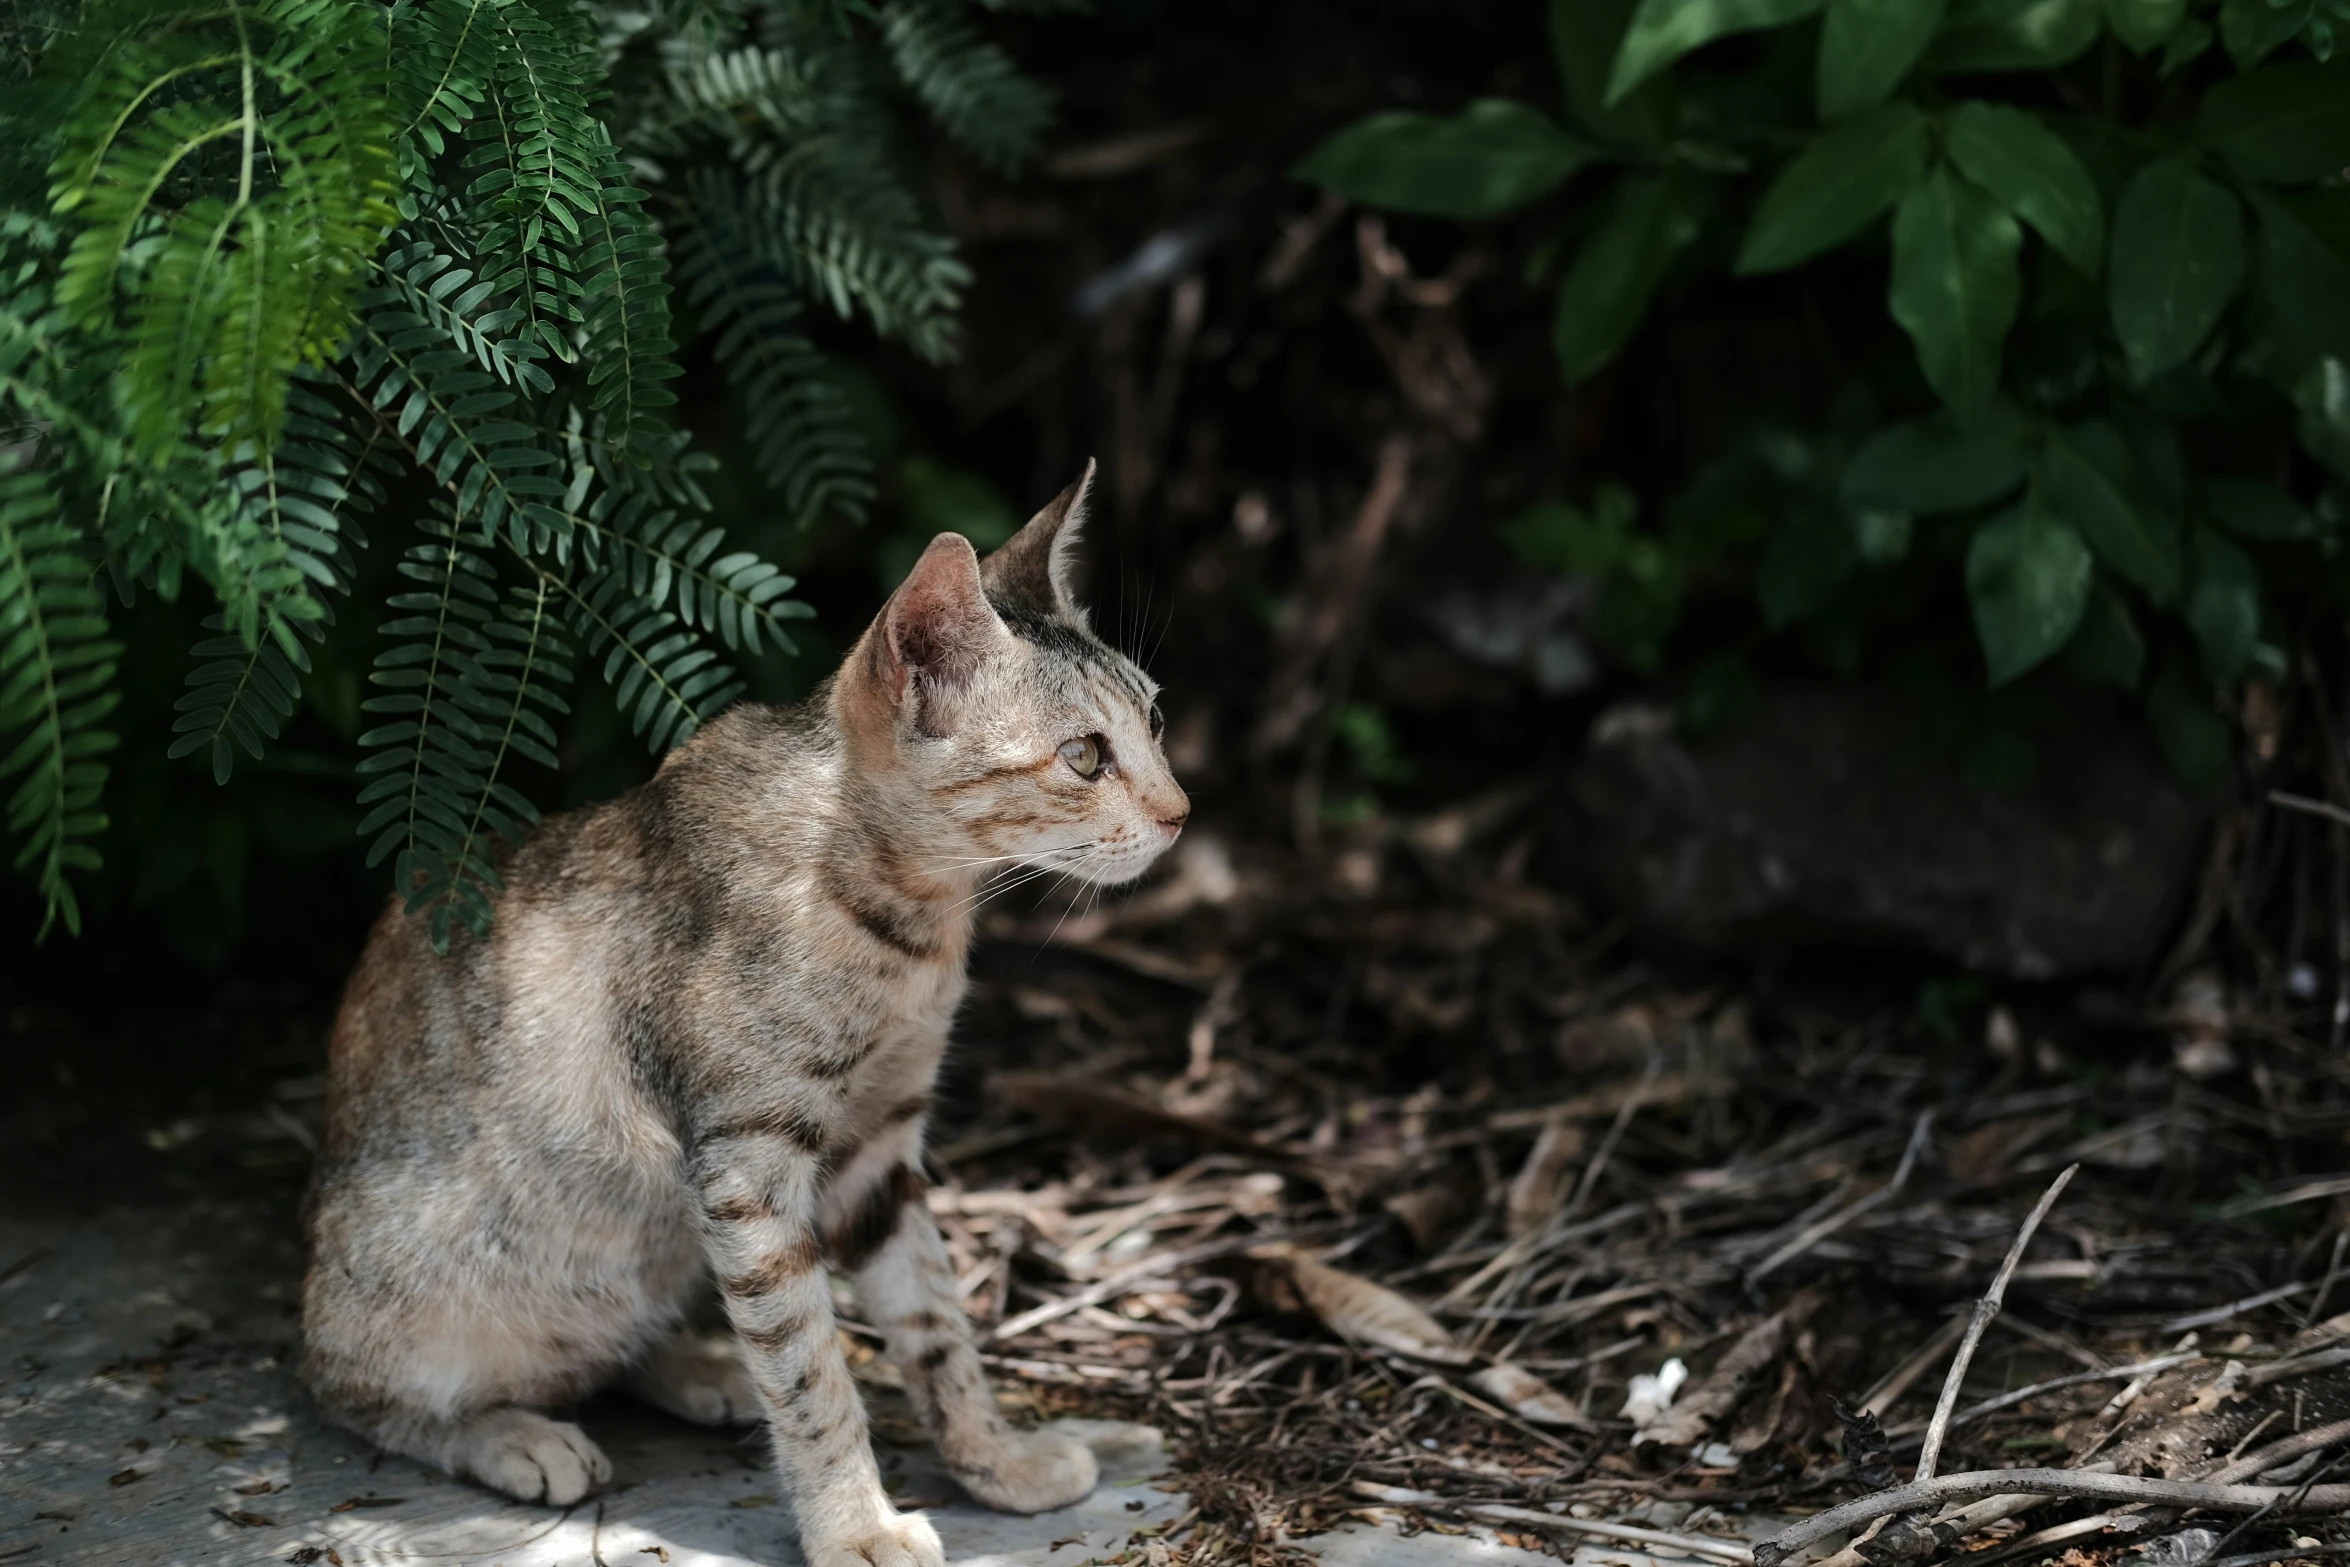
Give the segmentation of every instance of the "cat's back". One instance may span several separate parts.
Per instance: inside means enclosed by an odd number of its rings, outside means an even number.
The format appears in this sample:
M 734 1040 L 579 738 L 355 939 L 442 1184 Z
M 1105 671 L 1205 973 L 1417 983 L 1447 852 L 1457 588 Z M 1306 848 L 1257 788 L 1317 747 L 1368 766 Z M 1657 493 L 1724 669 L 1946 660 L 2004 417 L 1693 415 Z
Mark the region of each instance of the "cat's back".
M 394 900 L 379 919 L 347 986 L 329 1045 L 326 1155 L 390 1141 L 453 1153 L 491 1128 L 525 1126 L 550 1154 L 570 1144 L 601 1151 L 659 1153 L 671 1135 L 646 1098 L 642 1062 L 630 1059 L 632 1022 L 680 990 L 697 957 L 740 925 L 727 908 L 766 880 L 796 874 L 797 813 L 763 809 L 778 797 L 819 798 L 830 752 L 822 723 L 808 711 L 739 704 L 669 755 L 654 778 L 610 801 L 549 818 L 502 861 L 496 921 L 485 940 L 459 928 L 445 954 L 433 951 L 426 920 L 405 914 Z

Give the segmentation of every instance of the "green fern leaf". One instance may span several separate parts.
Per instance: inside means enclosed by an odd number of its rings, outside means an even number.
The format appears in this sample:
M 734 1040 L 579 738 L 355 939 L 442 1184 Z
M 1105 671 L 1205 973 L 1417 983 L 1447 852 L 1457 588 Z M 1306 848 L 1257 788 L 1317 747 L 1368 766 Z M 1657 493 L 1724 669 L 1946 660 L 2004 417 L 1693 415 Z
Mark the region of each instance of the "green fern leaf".
M 653 411 L 675 404 L 675 394 L 664 383 L 680 373 L 670 332 L 668 262 L 659 234 L 640 209 L 646 197 L 631 181 L 607 138 L 595 212 L 582 219 L 589 239 L 574 268 L 585 289 L 584 327 L 592 406 L 603 418 L 603 437 L 618 453 L 643 466 L 652 462 L 646 445 L 656 439 L 663 424 Z
M 533 567 L 535 577 L 563 597 L 589 658 L 603 658 L 603 679 L 614 688 L 618 707 L 655 753 L 685 741 L 705 719 L 742 694 L 743 685 L 677 616 L 636 596 L 624 571 L 608 569 L 591 575 L 584 586 L 559 579 L 543 568 Z
M 862 521 L 874 493 L 871 454 L 856 427 L 853 411 L 827 372 L 822 356 L 796 329 L 799 302 L 777 272 L 746 255 L 739 236 L 716 227 L 730 212 L 722 190 L 711 190 L 679 233 L 678 268 L 689 298 L 744 404 L 746 437 L 763 477 L 781 494 L 791 517 L 804 527 L 829 516 L 853 523 Z
M 411 549 L 398 568 L 418 589 L 393 596 L 383 633 L 393 644 L 379 655 L 370 681 L 382 691 L 362 704 L 366 711 L 392 720 L 363 734 L 361 836 L 373 835 L 368 862 L 394 857 L 394 881 L 410 913 L 428 912 L 435 949 L 446 951 L 455 923 L 486 935 L 492 916 L 491 896 L 503 887 L 496 866 L 497 845 L 519 842 L 538 812 L 502 775 L 513 755 L 553 766 L 556 735 L 548 715 L 568 711 L 558 691 L 571 678 L 569 645 L 557 615 L 564 598 L 556 579 L 545 573 L 501 602 L 482 540 L 466 538 L 445 518 L 430 527 L 437 540 Z
M 102 0 L 46 65 L 52 79 L 79 85 L 51 166 L 51 207 L 74 230 L 57 297 L 82 328 L 129 336 L 118 396 L 139 441 L 153 449 L 196 429 L 226 440 L 274 444 L 282 421 L 288 376 L 299 366 L 321 364 L 340 350 L 364 270 L 394 221 L 392 132 L 383 97 L 381 13 L 354 0 L 262 0 L 223 8 L 190 0 Z
M 1021 72 L 1001 49 L 986 41 L 954 0 L 900 0 L 882 13 L 881 36 L 899 76 L 948 134 L 989 167 L 1003 173 L 1015 172 L 1032 154 L 1053 113 L 1049 94 Z
M 0 763 L 0 780 L 19 779 L 7 802 L 8 827 L 18 842 L 17 867 L 31 867 L 46 907 L 42 935 L 60 918 L 70 933 L 80 933 L 80 908 L 67 873 L 97 869 L 100 860 L 91 842 L 108 824 L 100 803 L 109 770 L 102 758 L 116 746 L 116 736 L 101 725 L 119 699 L 114 680 L 121 645 L 107 636 L 102 593 L 83 558 L 77 531 L 59 518 L 57 496 L 43 472 L 21 471 L 0 476 L 0 731 L 17 738 Z

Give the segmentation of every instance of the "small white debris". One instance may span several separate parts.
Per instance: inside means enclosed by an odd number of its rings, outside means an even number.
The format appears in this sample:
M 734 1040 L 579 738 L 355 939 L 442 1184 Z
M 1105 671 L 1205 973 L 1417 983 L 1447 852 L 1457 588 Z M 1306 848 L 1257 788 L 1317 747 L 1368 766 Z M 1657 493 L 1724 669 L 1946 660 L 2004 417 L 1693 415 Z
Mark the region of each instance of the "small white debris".
M 1677 1357 L 1666 1361 L 1654 1375 L 1638 1374 L 1631 1379 L 1626 1400 L 1618 1414 L 1633 1421 L 1636 1431 L 1653 1424 L 1669 1409 L 1675 1396 L 1687 1380 L 1689 1373 L 1683 1362 Z

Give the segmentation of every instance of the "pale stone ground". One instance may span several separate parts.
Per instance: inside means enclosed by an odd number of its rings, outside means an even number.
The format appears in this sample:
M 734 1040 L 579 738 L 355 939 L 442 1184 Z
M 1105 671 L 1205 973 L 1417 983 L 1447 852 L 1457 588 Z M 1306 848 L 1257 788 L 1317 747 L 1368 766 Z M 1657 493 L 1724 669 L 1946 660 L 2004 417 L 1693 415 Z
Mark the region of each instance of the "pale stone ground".
M 273 1207 L 226 1205 L 113 1212 L 92 1222 L 0 1219 L 0 1567 L 147 1567 L 340 1561 L 347 1567 L 432 1563 L 432 1567 L 799 1567 L 789 1514 L 757 1433 L 698 1429 L 613 1397 L 580 1412 L 615 1464 L 613 1488 L 566 1513 L 514 1504 L 371 1447 L 320 1420 L 292 1375 L 300 1258 L 288 1214 Z M 994 1514 L 968 1503 L 921 1449 L 884 1445 L 884 1473 L 901 1499 L 925 1502 L 956 1567 L 1080 1567 L 1129 1549 L 1136 1533 L 1180 1518 L 1185 1498 L 1151 1485 L 1164 1457 L 1137 1427 L 1098 1431 L 1104 1483 L 1084 1504 L 1033 1519 Z M 1364 1525 L 1303 1542 L 1334 1567 L 1528 1567 L 1551 1560 L 1480 1534 L 1403 1536 Z M 1586 1547 L 1577 1563 L 1664 1567 L 1641 1554 Z M 877 1422 L 885 1439 L 900 1431 L 885 1412 Z

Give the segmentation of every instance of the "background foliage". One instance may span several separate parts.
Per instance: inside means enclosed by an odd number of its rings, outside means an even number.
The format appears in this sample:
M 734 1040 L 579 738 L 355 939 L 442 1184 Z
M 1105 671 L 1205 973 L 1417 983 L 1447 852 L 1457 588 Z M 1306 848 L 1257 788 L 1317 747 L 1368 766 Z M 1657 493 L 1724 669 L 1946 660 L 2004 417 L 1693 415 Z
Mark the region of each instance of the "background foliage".
M 2325 0 L 1553 0 L 1556 98 L 1476 100 L 1456 113 L 1383 112 L 1348 125 L 1298 164 L 1300 178 L 1396 214 L 1517 226 L 1528 278 L 1554 290 L 1553 344 L 1563 385 L 1584 386 L 1622 354 L 1646 317 L 1714 291 L 1746 291 L 1748 311 L 1796 316 L 1838 376 L 1825 419 L 1797 423 L 1771 384 L 1726 389 L 1750 410 L 1746 430 L 1647 518 L 1628 487 L 1605 482 L 1505 520 L 1503 538 L 1523 561 L 1603 583 L 1594 631 L 1631 667 L 1685 675 L 1684 717 L 1703 725 L 1735 712 L 1759 655 L 1790 645 L 1838 674 L 1892 672 L 1971 739 L 1960 759 L 1989 783 L 2020 776 L 2031 756 L 2001 715 L 2102 685 L 2134 692 L 2174 768 L 2203 790 L 2231 778 L 2231 719 L 2247 682 L 2284 682 L 2300 632 L 2346 605 L 2340 536 L 2350 491 L 2350 59 L 2335 58 L 2344 11 Z M 1685 615 L 1701 588 L 1744 601 L 1737 614 Z
M 809 334 L 809 314 L 861 321 L 929 361 L 948 357 L 967 274 L 917 185 L 920 116 L 997 169 L 1026 157 L 1050 110 L 960 0 L 759 0 L 593 7 L 555 0 L 95 0 L 87 6 L 17 3 L 0 28 L 0 710 L 10 834 L 53 919 L 79 930 L 77 879 L 96 872 L 113 802 L 125 639 L 206 607 L 167 754 L 200 758 L 219 785 L 269 751 L 305 707 L 357 750 L 357 831 L 443 945 L 454 922 L 483 930 L 498 881 L 491 853 L 537 817 L 519 775 L 554 765 L 575 666 L 595 669 L 625 727 L 658 752 L 746 687 L 737 663 L 791 648 L 794 579 L 712 520 L 713 461 L 674 419 L 681 352 L 702 345 L 728 377 L 765 494 L 743 510 L 793 526 L 860 519 L 876 491 L 871 421 Z M 235 882 L 249 819 L 159 808 L 185 784 L 156 778 L 133 758 L 142 818 L 188 842 L 141 856 L 167 884 L 209 859 L 217 882 Z M 348 772 L 340 746 L 291 757 L 295 772 Z M 280 835 L 317 836 L 315 811 Z

